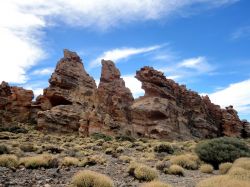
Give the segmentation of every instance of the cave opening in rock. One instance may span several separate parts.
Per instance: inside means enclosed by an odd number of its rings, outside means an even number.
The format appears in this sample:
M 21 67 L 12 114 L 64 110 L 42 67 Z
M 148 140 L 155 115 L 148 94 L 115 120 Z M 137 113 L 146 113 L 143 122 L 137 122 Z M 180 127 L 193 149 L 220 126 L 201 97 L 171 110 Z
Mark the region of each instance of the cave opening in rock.
M 57 95 L 53 96 L 50 98 L 50 101 L 53 107 L 55 106 L 62 105 L 70 105 L 73 103 L 69 101 L 68 100 L 61 96 L 55 96 Z

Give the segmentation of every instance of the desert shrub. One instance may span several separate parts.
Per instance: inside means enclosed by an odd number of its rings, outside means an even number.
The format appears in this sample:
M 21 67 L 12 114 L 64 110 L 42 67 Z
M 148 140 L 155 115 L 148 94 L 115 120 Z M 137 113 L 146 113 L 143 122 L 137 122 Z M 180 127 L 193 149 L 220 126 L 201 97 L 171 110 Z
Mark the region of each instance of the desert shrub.
M 125 155 L 121 155 L 120 157 L 119 155 L 119 160 L 123 161 L 124 162 L 128 163 L 133 160 L 133 158 Z
M 179 155 L 171 157 L 170 160 L 171 164 L 175 164 L 180 166 L 186 169 L 189 169 L 194 170 L 198 169 L 199 164 L 199 160 L 197 156 L 188 154 L 184 154 L 186 155 Z
M 7 146 L 2 144 L 0 146 L 0 154 L 8 154 L 9 152 L 9 150 Z
M 64 157 L 62 161 L 62 165 L 65 166 L 77 166 L 79 162 L 79 160 L 77 158 L 73 157 Z
M 199 182 L 196 186 L 197 187 L 249 187 L 249 182 L 245 181 L 241 181 L 230 177 L 231 176 L 224 175 L 220 175 L 222 176 L 216 176 L 208 178 Z
M 169 168 L 170 167 L 170 163 L 169 163 L 165 161 L 158 161 L 156 164 L 156 169 L 161 170 L 159 171 L 163 171 L 165 168 Z
M 44 154 L 35 156 L 24 157 L 20 159 L 20 164 L 25 166 L 25 168 L 30 169 L 35 169 L 43 167 L 46 168 L 50 168 L 57 167 L 56 161 L 54 157 L 50 155 L 46 154 Z
M 112 137 L 101 133 L 94 133 L 90 136 L 96 140 L 101 139 L 102 139 L 106 141 L 111 141 L 114 139 Z
M 158 178 L 158 174 L 156 170 L 150 167 L 143 164 L 138 163 L 134 162 L 131 162 L 128 169 L 128 173 L 133 176 L 139 180 L 144 181 L 151 181 Z
M 99 164 L 103 165 L 106 161 L 106 159 L 99 155 L 92 155 L 94 156 L 90 156 L 82 160 L 79 164 L 79 166 L 85 167 L 86 166 L 92 166 L 98 164 Z
M 109 154 L 109 155 L 114 153 L 116 151 L 112 148 L 108 148 L 105 150 L 105 154 Z
M 216 168 L 218 168 L 219 163 L 228 162 L 232 162 L 238 158 L 246 156 L 250 156 L 250 150 L 248 146 L 242 141 L 238 139 L 234 138 L 227 137 L 223 137 L 221 138 L 217 138 L 210 140 L 205 141 L 198 144 L 195 150 L 201 160 L 211 164 Z
M 20 144 L 20 149 L 25 152 L 35 152 L 37 150 L 37 146 L 36 148 L 33 144 L 22 144 L 21 146 Z
M 203 173 L 212 173 L 214 169 L 212 165 L 208 164 L 204 164 L 200 166 L 199 170 Z
M 43 151 L 47 151 L 53 154 L 57 154 L 62 152 L 63 150 L 63 149 L 57 146 L 53 145 L 44 145 L 46 146 L 42 146 Z
M 145 183 L 140 186 L 141 187 L 173 187 L 169 184 L 158 181 L 150 181 L 152 182 Z
M 133 142 L 137 140 L 131 136 L 121 135 L 117 136 L 114 138 L 118 141 L 126 141 Z
M 241 157 L 243 158 L 240 158 L 234 161 L 233 166 L 234 167 L 240 167 L 247 170 L 250 170 L 250 158 L 245 157 Z
M 85 171 L 80 171 L 74 175 L 71 182 L 72 186 L 73 187 L 114 187 L 113 181 L 107 176 L 93 171 L 87 170 L 83 170 Z
M 249 181 L 250 184 L 250 171 L 243 168 L 237 167 L 233 167 L 228 171 L 228 175 L 233 178 L 239 180 Z
M 3 131 L 11 132 L 12 133 L 17 133 L 15 134 L 20 133 L 24 133 L 24 134 L 28 133 L 28 130 L 24 128 L 16 126 L 12 126 L 10 127 L 0 127 L 0 132 Z
M 222 174 L 226 174 L 232 166 L 232 163 L 228 162 L 224 163 L 221 163 L 219 166 L 219 173 Z
M 171 154 L 175 153 L 174 152 L 173 146 L 171 144 L 167 143 L 161 143 L 157 144 L 154 148 L 154 151 L 159 153 L 164 152 Z
M 166 168 L 165 167 L 164 172 L 167 174 L 175 175 L 184 176 L 184 170 L 181 166 L 177 165 L 172 165 L 168 168 Z
M 147 181 L 151 181 L 157 178 L 158 178 L 158 174 L 156 170 L 148 166 L 141 164 L 137 166 L 134 171 L 135 177 L 139 180 Z
M 117 153 L 121 153 L 124 152 L 125 148 L 124 150 L 124 147 L 118 146 L 120 147 L 117 147 L 116 151 Z
M 18 165 L 18 160 L 16 156 L 14 155 L 7 155 L 3 154 L 5 155 L 0 155 L 0 166 L 3 167 L 9 167 L 7 168 L 17 167 Z

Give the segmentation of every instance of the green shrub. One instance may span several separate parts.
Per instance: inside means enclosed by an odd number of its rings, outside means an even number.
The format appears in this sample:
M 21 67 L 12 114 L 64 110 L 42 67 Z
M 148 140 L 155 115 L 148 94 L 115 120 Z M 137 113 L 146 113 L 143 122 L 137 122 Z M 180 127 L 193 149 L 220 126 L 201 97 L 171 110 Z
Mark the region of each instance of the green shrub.
M 73 187 L 114 187 L 113 181 L 107 176 L 93 171 L 87 170 L 83 170 L 85 171 L 80 171 L 74 175 L 71 182 L 72 186 Z
M 159 153 L 164 152 L 171 154 L 175 153 L 174 152 L 174 150 L 171 144 L 167 143 L 160 143 L 154 147 L 154 151 Z
M 102 139 L 106 141 L 111 141 L 114 139 L 112 137 L 101 133 L 94 133 L 90 136 L 96 140 L 101 139 Z
M 9 150 L 7 146 L 6 145 L 2 145 L 1 143 L 0 148 L 0 154 L 8 154 L 9 152 Z
M 195 150 L 200 159 L 206 162 L 211 164 L 217 169 L 219 164 L 225 162 L 232 162 L 238 158 L 246 156 L 250 156 L 250 150 L 248 146 L 242 141 L 235 138 L 223 137 L 221 138 L 217 138 L 205 141 L 198 144 Z

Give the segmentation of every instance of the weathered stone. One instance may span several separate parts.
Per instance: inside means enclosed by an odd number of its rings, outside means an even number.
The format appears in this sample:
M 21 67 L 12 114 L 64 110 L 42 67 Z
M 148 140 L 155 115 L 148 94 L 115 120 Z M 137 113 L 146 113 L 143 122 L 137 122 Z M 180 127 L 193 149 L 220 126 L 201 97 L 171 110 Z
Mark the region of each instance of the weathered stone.
M 96 106 L 99 108 L 95 110 L 101 115 L 102 124 L 106 131 L 117 133 L 122 133 L 122 134 L 126 133 L 131 134 L 131 126 L 130 107 L 134 100 L 131 92 L 125 85 L 124 80 L 120 76 L 120 71 L 116 68 L 114 63 L 112 61 L 108 61 L 102 60 L 102 71 L 99 85 L 96 94 Z
M 230 108 L 223 110 L 217 105 L 214 105 L 207 96 L 202 97 L 197 93 L 191 90 L 187 90 L 185 86 L 177 84 L 172 80 L 166 78 L 162 72 L 157 71 L 150 67 L 145 67 L 136 73 L 136 78 L 142 82 L 142 87 L 145 91 L 145 95 L 134 102 L 132 106 L 132 117 L 135 134 L 139 136 L 145 136 L 158 138 L 175 139 L 209 138 L 225 135 L 230 136 L 241 136 L 242 124 L 236 112 Z
M 26 90 L 20 87 L 10 87 L 7 82 L 2 82 L 0 86 L 0 123 L 5 124 L 13 122 L 25 122 L 29 121 L 30 117 L 30 110 L 32 102 L 33 96 L 34 98 L 33 91 L 29 90 Z
M 38 112 L 37 120 L 38 128 L 42 129 L 63 131 L 67 131 L 78 130 L 79 126 L 80 126 L 79 121 L 81 117 L 81 114 L 85 112 L 89 108 L 87 107 L 92 107 L 94 103 L 93 98 L 94 93 L 96 89 L 96 85 L 94 79 L 87 74 L 85 70 L 82 62 L 79 56 L 74 52 L 68 50 L 64 50 L 64 56 L 58 63 L 54 72 L 49 80 L 50 86 L 44 90 L 44 94 L 38 97 L 36 101 L 36 105 L 40 106 L 42 111 Z

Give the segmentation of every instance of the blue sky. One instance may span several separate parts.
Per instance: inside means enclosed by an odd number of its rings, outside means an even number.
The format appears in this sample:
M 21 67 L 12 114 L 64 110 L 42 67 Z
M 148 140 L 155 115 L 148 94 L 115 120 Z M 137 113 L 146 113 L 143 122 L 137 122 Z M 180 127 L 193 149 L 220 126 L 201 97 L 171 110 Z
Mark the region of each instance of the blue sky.
M 9 0 L 0 2 L 0 47 L 1 51 L 0 74 L 0 80 L 8 81 L 13 85 L 19 85 L 29 89 L 33 89 L 36 95 L 42 93 L 42 89 L 48 86 L 48 80 L 57 62 L 62 56 L 62 49 L 67 48 L 76 52 L 83 58 L 85 68 L 94 78 L 98 83 L 101 69 L 100 62 L 102 58 L 113 60 L 121 72 L 126 84 L 131 90 L 135 97 L 142 95 L 144 91 L 140 89 L 141 84 L 134 77 L 136 70 L 146 65 L 152 66 L 156 69 L 163 71 L 167 77 L 172 79 L 181 84 L 185 84 L 191 89 L 203 94 L 208 94 L 213 102 L 223 107 L 232 104 L 239 112 L 241 118 L 250 120 L 250 1 L 246 0 L 124 0 L 117 1 L 113 0 L 74 0 L 70 1 L 62 0 L 47 1 L 43 0 Z

